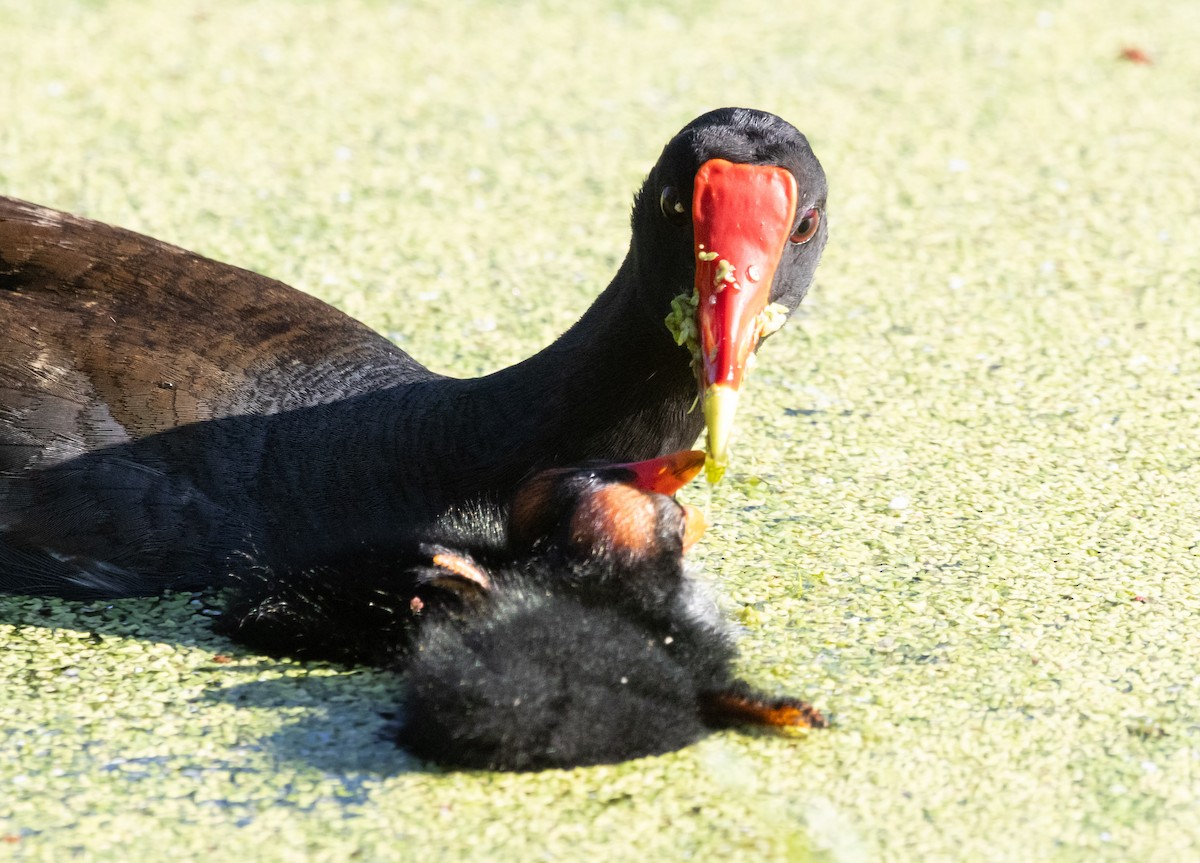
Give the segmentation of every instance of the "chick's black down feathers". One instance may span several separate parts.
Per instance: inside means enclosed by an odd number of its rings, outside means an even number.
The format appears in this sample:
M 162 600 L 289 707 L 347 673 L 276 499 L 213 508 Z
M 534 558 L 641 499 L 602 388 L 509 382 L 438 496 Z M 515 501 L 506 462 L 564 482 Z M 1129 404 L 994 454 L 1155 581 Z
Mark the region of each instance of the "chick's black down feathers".
M 714 630 L 698 656 L 671 649 L 671 639 L 632 618 L 605 607 L 588 607 L 563 596 L 527 595 L 505 600 L 486 619 L 444 620 L 421 631 L 408 667 L 409 689 L 399 741 L 419 756 L 458 767 L 524 770 L 606 763 L 676 750 L 710 733 L 699 709 L 701 692 L 727 669 L 734 652 L 722 634 Z

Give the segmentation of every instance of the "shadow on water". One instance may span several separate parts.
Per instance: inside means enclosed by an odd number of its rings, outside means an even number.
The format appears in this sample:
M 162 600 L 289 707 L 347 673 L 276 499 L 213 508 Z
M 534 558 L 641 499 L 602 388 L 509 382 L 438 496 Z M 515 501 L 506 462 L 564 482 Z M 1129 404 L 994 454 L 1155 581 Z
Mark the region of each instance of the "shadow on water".
M 17 637 L 26 628 L 76 631 L 97 644 L 108 638 L 130 638 L 235 655 L 250 655 L 236 644 L 212 630 L 212 623 L 220 613 L 221 599 L 215 591 L 201 592 L 170 592 L 154 597 L 112 600 L 73 600 L 48 597 L 0 594 L 0 624 L 14 626 Z
M 366 802 L 372 782 L 403 773 L 438 771 L 399 748 L 393 741 L 405 693 L 403 677 L 393 672 L 367 667 L 273 659 L 256 654 L 211 629 L 222 602 L 216 591 L 168 593 L 160 597 L 114 600 L 82 600 L 0 595 L 0 624 L 15 628 L 6 638 L 19 640 L 29 630 L 56 632 L 60 638 L 75 635 L 88 651 L 105 652 L 106 642 L 143 641 L 208 652 L 213 659 L 194 670 L 218 679 L 194 700 L 200 704 L 232 706 L 239 709 L 278 711 L 287 716 L 285 724 L 264 736 L 239 742 L 239 747 L 267 754 L 270 763 L 314 768 L 342 785 L 335 799 L 348 804 Z M 231 761 L 229 765 L 211 764 L 212 770 L 229 771 L 243 770 Z
M 279 763 L 301 763 L 342 779 L 344 785 L 354 775 L 361 782 L 409 772 L 440 772 L 436 767 L 423 763 L 395 744 L 393 738 L 399 727 L 405 686 L 398 675 L 373 669 L 358 669 L 342 674 L 294 674 L 296 666 L 291 666 L 292 674 L 252 680 L 208 691 L 201 697 L 205 702 L 232 705 L 238 708 L 280 710 L 292 717 L 286 724 L 254 743 Z M 262 673 L 259 665 L 254 673 Z

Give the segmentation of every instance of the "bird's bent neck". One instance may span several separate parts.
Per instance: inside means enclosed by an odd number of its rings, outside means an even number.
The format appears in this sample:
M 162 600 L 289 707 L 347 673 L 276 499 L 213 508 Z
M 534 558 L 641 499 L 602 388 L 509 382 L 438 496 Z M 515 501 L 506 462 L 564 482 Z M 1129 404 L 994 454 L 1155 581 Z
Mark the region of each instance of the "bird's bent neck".
M 546 348 L 523 362 L 485 377 L 455 382 L 442 388 L 438 397 L 450 399 L 455 404 L 441 406 L 446 423 L 442 432 L 449 461 L 445 471 L 465 487 L 506 488 L 535 468 L 594 460 L 627 461 L 645 459 L 691 446 L 704 425 L 699 409 L 693 410 L 697 390 L 686 350 L 674 344 L 664 322 L 646 311 L 631 259 L 627 258 L 612 282 L 576 324 Z

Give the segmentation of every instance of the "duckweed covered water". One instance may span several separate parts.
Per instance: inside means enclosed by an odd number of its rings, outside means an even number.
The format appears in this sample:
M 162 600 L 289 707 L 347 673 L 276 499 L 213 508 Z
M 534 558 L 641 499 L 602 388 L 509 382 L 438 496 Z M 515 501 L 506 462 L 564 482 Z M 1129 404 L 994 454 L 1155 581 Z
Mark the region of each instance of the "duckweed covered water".
M 609 767 L 531 775 L 445 774 L 416 763 L 383 739 L 403 684 L 375 671 L 265 660 L 210 634 L 210 601 L 190 595 L 107 604 L 0 597 L 0 857 L 19 860 L 722 860 L 1188 860 L 1200 855 L 1200 458 L 1200 213 L 1199 18 L 1189 4 L 1092 2 L 959 4 L 597 3 L 399 3 L 30 3 L 0 0 L 0 190 L 133 228 L 299 285 L 372 324 L 440 371 L 475 375 L 523 358 L 575 320 L 616 269 L 626 249 L 630 196 L 670 135 L 698 113 L 728 103 L 772 109 L 807 132 L 830 177 L 831 242 L 802 313 L 765 345 L 743 401 L 729 474 L 712 493 L 712 527 L 697 556 L 743 630 L 744 670 L 753 681 L 810 699 L 836 716 L 837 728 L 797 739 L 725 732 L 680 753 Z M 1123 49 L 1143 50 L 1150 65 L 1121 58 Z

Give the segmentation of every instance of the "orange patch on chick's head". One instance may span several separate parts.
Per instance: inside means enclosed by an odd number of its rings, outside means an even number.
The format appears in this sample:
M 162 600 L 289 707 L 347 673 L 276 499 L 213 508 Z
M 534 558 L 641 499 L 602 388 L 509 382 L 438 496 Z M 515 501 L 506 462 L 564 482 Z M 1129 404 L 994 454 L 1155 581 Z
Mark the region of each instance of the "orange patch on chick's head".
M 622 483 L 601 487 L 583 500 L 571 518 L 570 541 L 577 549 L 592 549 L 601 548 L 632 556 L 639 556 L 655 549 L 657 538 L 657 512 L 653 496 Z

